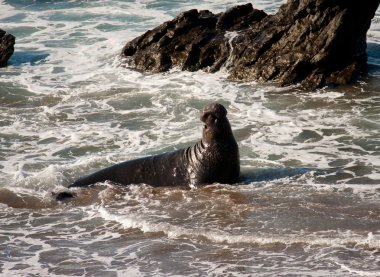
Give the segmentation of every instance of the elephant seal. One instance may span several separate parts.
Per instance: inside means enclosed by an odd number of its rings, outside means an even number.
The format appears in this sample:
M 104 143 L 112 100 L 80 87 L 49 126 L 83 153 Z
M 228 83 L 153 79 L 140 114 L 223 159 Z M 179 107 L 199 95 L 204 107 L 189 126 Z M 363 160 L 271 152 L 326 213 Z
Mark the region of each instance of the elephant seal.
M 76 180 L 76 181 L 68 187 L 85 187 L 100 182 L 110 181 L 122 185 L 137 184 L 144 183 L 155 187 L 162 186 L 176 186 L 185 185 L 194 186 L 202 184 L 208 184 L 216 182 L 230 184 L 237 182 L 240 172 L 239 152 L 237 143 L 233 135 L 230 124 L 227 118 L 227 111 L 222 104 L 213 103 L 204 107 L 200 115 L 200 119 L 204 123 L 202 139 L 193 146 L 175 151 L 158 155 L 145 157 L 116 164 Z M 56 200 L 62 200 L 72 196 L 67 192 L 56 194 Z

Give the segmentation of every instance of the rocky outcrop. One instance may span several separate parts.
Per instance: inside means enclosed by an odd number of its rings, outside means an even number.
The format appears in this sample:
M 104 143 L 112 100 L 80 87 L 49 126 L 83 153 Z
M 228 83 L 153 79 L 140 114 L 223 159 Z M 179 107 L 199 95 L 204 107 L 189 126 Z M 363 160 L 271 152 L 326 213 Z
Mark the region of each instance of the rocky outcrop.
M 4 31 L 0 29 L 0 67 L 2 67 L 6 66 L 9 59 L 12 55 L 14 51 L 15 38 L 13 35 L 9 34 L 8 34 Z
M 214 14 L 209 11 L 190 10 L 127 43 L 121 52 L 129 65 L 140 70 L 156 72 L 166 71 L 174 66 L 184 70 L 195 71 L 201 69 L 211 72 L 226 68 L 233 79 L 273 82 L 283 86 L 299 83 L 306 88 L 314 88 L 332 84 L 346 84 L 356 79 L 365 68 L 367 59 L 366 52 L 366 34 L 380 1 L 376 0 L 359 1 L 355 0 L 288 0 L 275 15 L 269 15 L 262 11 L 254 9 L 251 4 L 240 5 L 218 14 Z

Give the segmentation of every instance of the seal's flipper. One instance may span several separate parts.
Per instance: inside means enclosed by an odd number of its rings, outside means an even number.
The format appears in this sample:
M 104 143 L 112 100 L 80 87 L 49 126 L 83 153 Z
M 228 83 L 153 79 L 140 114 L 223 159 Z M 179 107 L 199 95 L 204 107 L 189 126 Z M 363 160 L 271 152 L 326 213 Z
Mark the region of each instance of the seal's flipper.
M 73 198 L 77 195 L 73 192 L 67 191 L 62 191 L 64 192 L 52 193 L 52 196 L 58 201 L 62 201 L 72 198 Z

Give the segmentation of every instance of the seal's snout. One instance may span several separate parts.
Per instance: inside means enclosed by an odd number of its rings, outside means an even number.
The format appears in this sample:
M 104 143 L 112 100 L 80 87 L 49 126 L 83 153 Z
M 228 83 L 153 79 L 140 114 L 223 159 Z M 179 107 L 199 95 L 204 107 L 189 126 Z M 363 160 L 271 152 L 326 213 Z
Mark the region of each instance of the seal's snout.
M 209 116 L 211 116 L 217 119 L 222 119 L 226 117 L 227 113 L 227 111 L 224 106 L 218 103 L 211 103 L 213 104 L 208 104 L 208 105 L 204 107 L 201 113 L 200 118 L 203 122 L 207 122 L 206 121 Z

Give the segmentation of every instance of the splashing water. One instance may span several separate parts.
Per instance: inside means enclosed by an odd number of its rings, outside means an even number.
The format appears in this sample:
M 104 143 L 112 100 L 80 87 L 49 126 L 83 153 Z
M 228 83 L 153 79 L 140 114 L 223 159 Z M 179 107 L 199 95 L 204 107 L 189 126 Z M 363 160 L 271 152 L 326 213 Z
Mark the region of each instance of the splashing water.
M 165 276 L 169 275 L 188 276 L 210 275 L 253 276 L 380 276 L 380 258 L 380 55 L 380 11 L 377 12 L 368 35 L 369 76 L 352 86 L 305 92 L 298 91 L 297 87 L 279 88 L 251 83 L 232 82 L 227 80 L 227 73 L 182 72 L 175 70 L 161 74 L 139 73 L 123 66 L 119 54 L 124 44 L 135 37 L 186 10 L 196 8 L 220 12 L 242 1 L 113 1 L 36 1 L 2 0 L 0 4 L 0 27 L 17 37 L 16 50 L 7 68 L 0 69 L 0 266 L 0 275 L 7 276 Z M 198 118 L 200 109 L 209 102 L 219 102 L 228 108 L 228 116 L 240 148 L 242 176 L 240 182 L 233 186 L 217 184 L 196 188 L 154 188 L 140 184 L 122 188 L 105 183 L 86 190 L 76 189 L 78 197 L 69 203 L 58 203 L 52 199 L 51 193 L 65 188 L 78 177 L 117 162 L 178 149 L 192 144 L 200 139 L 202 125 Z M 284 1 L 259 0 L 252 4 L 273 14 Z

